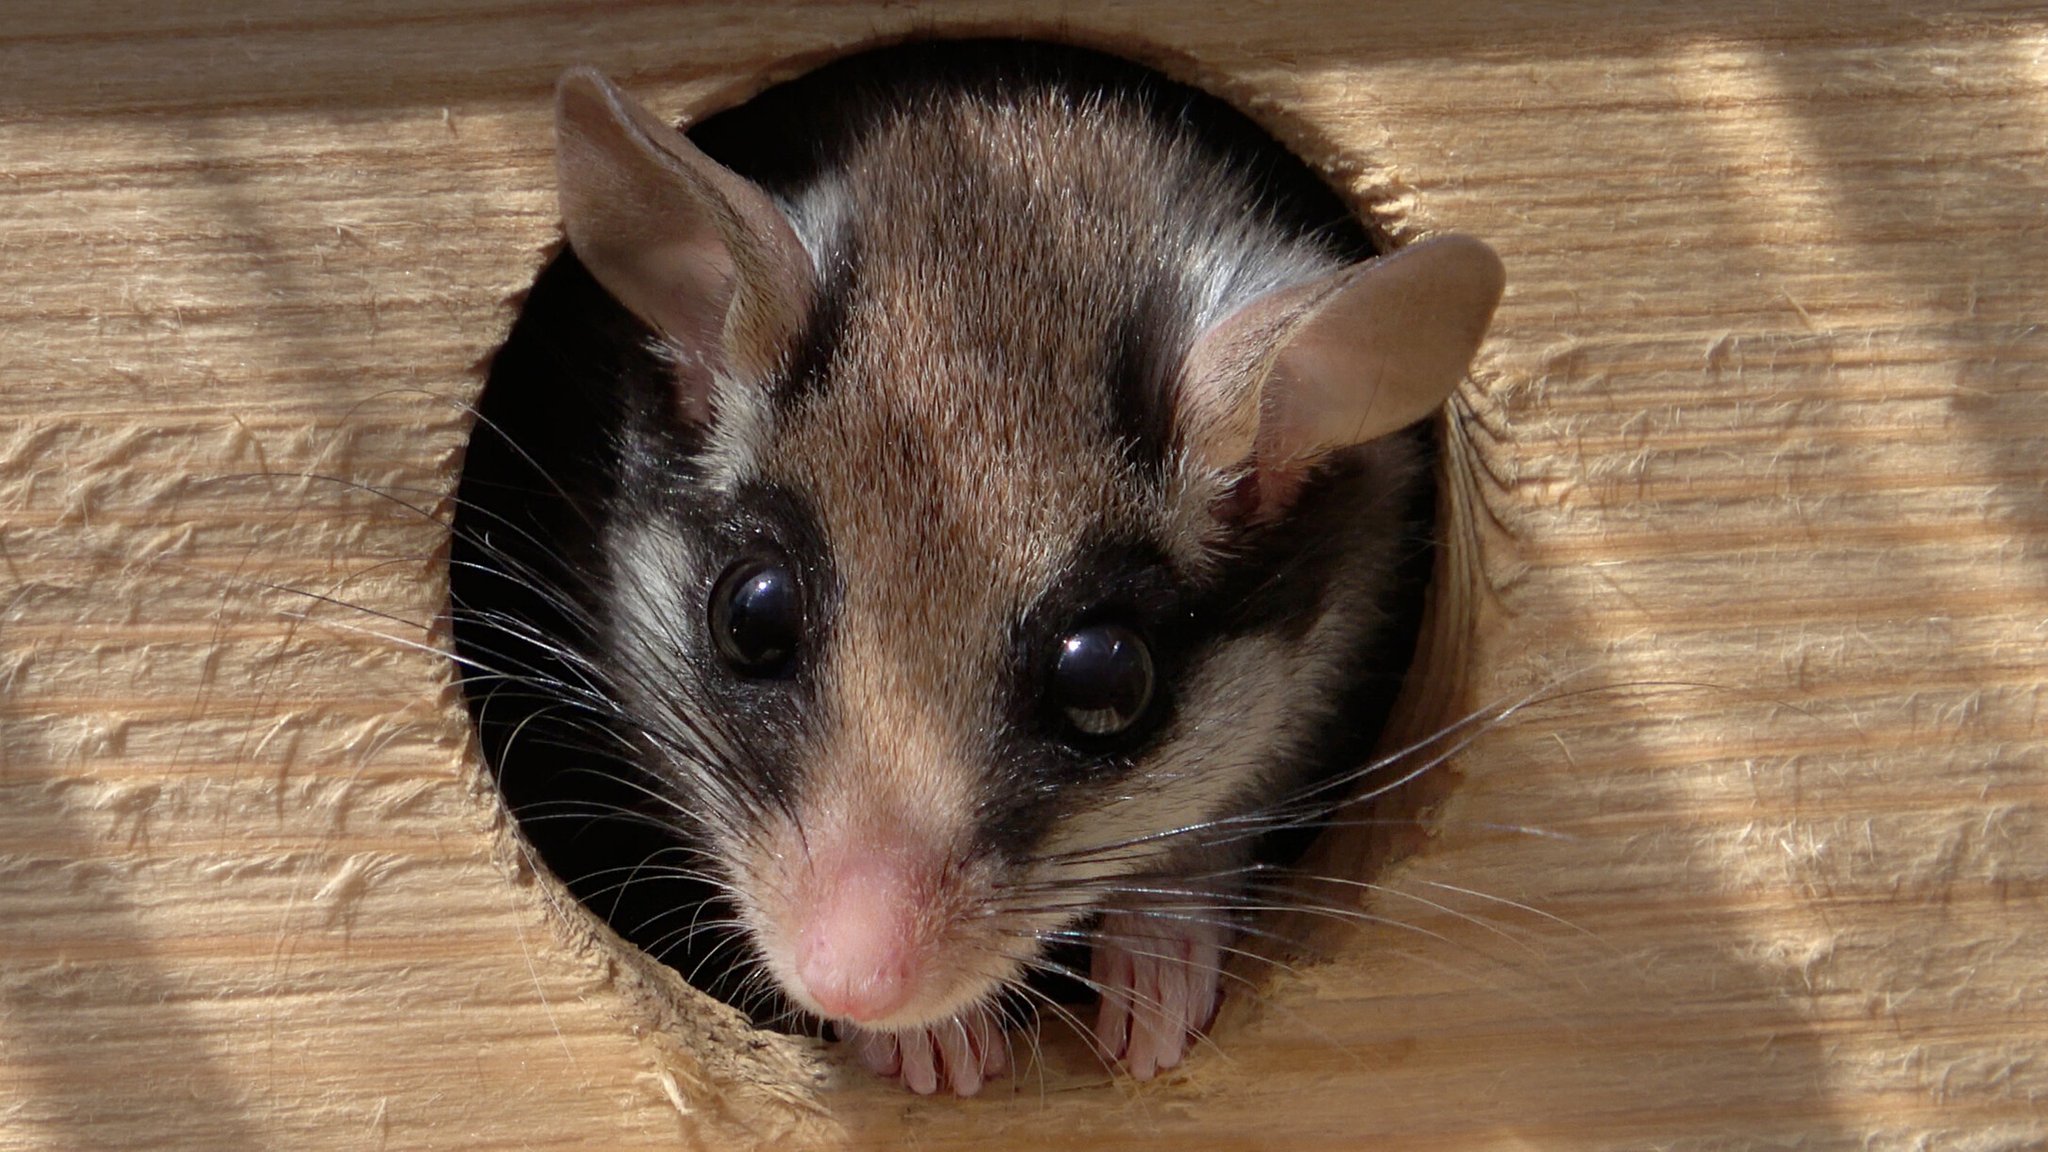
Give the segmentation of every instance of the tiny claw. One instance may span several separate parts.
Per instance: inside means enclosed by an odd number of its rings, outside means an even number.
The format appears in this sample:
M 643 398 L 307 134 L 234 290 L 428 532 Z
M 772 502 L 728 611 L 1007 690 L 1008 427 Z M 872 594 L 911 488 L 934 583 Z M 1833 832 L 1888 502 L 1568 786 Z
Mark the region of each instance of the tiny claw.
M 865 1067 L 885 1078 L 897 1079 L 915 1093 L 929 1096 L 943 1088 L 962 1098 L 978 1094 L 984 1084 L 1011 1071 L 1010 1053 L 1003 1030 L 990 1010 L 979 1007 L 963 1014 L 927 1026 L 895 1032 L 871 1031 L 844 1023 L 835 1026 Z
M 1107 914 L 1091 960 L 1091 974 L 1103 997 L 1095 1029 L 1097 1043 L 1110 1058 L 1121 1060 L 1132 1077 L 1142 1082 L 1179 1065 L 1193 1036 L 1209 1025 L 1217 1004 L 1224 929 L 1216 925 L 1161 921 L 1132 911 Z

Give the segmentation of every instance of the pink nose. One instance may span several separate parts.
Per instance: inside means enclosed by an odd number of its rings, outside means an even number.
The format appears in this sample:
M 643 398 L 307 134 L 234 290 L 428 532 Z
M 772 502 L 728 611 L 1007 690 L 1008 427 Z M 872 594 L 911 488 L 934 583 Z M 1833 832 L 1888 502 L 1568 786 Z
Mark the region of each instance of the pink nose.
M 920 978 L 911 887 L 901 870 L 888 862 L 871 860 L 842 866 L 837 882 L 801 920 L 796 959 L 798 974 L 810 999 L 828 1016 L 857 1023 L 881 1020 L 911 1001 Z

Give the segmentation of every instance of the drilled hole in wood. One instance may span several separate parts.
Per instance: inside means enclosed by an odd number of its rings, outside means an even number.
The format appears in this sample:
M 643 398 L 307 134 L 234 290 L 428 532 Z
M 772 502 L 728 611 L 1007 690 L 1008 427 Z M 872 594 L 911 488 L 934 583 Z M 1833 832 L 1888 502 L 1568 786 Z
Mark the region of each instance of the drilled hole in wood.
M 1324 459 L 1276 511 L 1235 480 L 1203 506 L 1204 522 L 1131 509 L 1187 507 L 1194 417 L 1179 404 L 1203 332 L 1261 293 L 1207 267 L 1234 241 L 1176 248 L 1131 232 L 1118 250 L 1084 227 L 1008 269 L 1009 252 L 963 246 L 933 280 L 888 281 L 917 262 L 860 249 L 890 234 L 844 224 L 852 199 L 821 177 L 864 147 L 848 89 L 880 83 L 982 84 L 1002 73 L 1071 93 L 1112 92 L 1250 193 L 1239 218 L 1308 246 L 1332 269 L 1374 255 L 1374 235 L 1310 168 L 1224 102 L 1129 63 L 1077 49 L 960 42 L 888 48 L 821 69 L 692 125 L 689 139 L 793 221 L 811 281 L 776 298 L 802 305 L 753 381 L 733 343 L 774 328 L 776 311 L 747 296 L 763 250 L 758 237 L 718 235 L 743 284 L 707 384 L 627 306 L 567 247 L 541 272 L 491 369 L 463 474 L 451 581 L 466 693 L 497 783 L 537 857 L 619 934 L 766 1024 L 817 1028 L 784 991 L 804 970 L 804 926 L 766 943 L 736 921 L 831 919 L 835 887 L 771 862 L 816 849 L 931 900 L 904 930 L 923 933 L 965 897 L 990 897 L 1014 936 L 1042 934 L 1056 970 L 1086 974 L 1090 916 L 1048 911 L 1077 889 L 1095 906 L 1147 886 L 1167 895 L 1162 924 L 1205 921 L 1217 905 L 1360 904 L 1356 889 L 1253 868 L 1303 857 L 1354 882 L 1406 849 L 1443 772 L 1377 794 L 1418 765 L 1411 759 L 1318 793 L 1312 785 L 1371 760 L 1415 647 L 1432 559 L 1427 425 Z M 931 350 L 961 332 L 973 346 L 945 364 L 1019 373 L 1007 395 L 969 404 L 922 401 L 895 423 L 828 413 L 874 363 L 936 364 Z M 985 408 L 1036 403 L 1048 367 L 1088 366 L 1104 402 L 1051 430 Z M 1064 435 L 1073 463 L 1039 484 L 1069 496 L 1061 515 L 984 503 Z M 1263 915 L 1240 974 L 1261 984 L 1265 957 L 1300 951 L 1293 927 Z M 1332 602 L 1376 622 L 1346 637 L 1341 658 L 1302 656 L 1331 637 L 1320 616 Z M 1081 199 L 1158 185 L 1158 173 L 1080 173 Z M 833 782 L 854 748 L 918 761 L 855 766 L 876 784 Z M 963 238 L 1000 247 L 1022 234 L 990 219 L 960 226 Z M 1299 715 L 1266 707 L 1327 681 L 1344 686 Z M 986 459 L 964 459 L 959 422 L 978 423 Z M 1305 766 L 1284 786 L 1257 777 L 1292 755 Z M 1004 193 L 1025 206 L 1075 190 L 1018 188 Z M 1271 277 L 1286 258 L 1244 257 L 1245 275 Z M 1056 974 L 1034 978 L 1065 1000 L 1087 992 Z M 1228 777 L 1230 799 L 1202 801 L 1210 773 Z M 1115 501 L 1085 485 L 1102 475 L 1128 492 Z M 1218 285 L 1209 304 L 1190 304 L 1189 284 Z M 782 835 L 806 811 L 829 826 Z M 847 808 L 874 801 L 876 813 L 839 826 Z M 1376 794 L 1331 814 L 1331 799 Z M 986 307 L 991 282 L 1011 306 Z

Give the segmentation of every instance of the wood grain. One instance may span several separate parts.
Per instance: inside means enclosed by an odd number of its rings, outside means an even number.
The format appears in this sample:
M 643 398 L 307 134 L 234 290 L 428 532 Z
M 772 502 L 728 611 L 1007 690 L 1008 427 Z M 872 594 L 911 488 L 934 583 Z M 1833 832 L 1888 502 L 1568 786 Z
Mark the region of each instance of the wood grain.
M 1271 1148 L 2016 1148 L 2048 1141 L 2048 749 L 2041 688 L 2048 615 L 2048 20 L 2037 5 L 1524 3 L 964 5 L 470 3 L 241 5 L 12 4 L 0 41 L 0 1149 L 963 1147 Z M 1110 1084 L 1064 1036 L 1014 1091 L 964 1103 L 917 1101 L 863 1079 L 817 1044 L 754 1033 L 611 942 L 523 862 L 472 750 L 441 627 L 445 523 L 479 371 L 555 235 L 547 92 L 567 63 L 596 63 L 664 112 L 707 111 L 862 41 L 931 30 L 1052 33 L 1125 51 L 1226 93 L 1331 172 L 1395 236 L 1454 226 L 1494 242 L 1511 269 L 1497 333 L 1448 421 L 1447 548 L 1409 730 L 1541 691 L 1549 694 L 1456 755 L 1431 838 L 1356 905 L 1382 921 L 1321 933 L 1280 972 L 1248 965 L 1210 1049 L 1168 1083 Z M 1359 867 L 1356 837 L 1324 846 L 1327 869 Z

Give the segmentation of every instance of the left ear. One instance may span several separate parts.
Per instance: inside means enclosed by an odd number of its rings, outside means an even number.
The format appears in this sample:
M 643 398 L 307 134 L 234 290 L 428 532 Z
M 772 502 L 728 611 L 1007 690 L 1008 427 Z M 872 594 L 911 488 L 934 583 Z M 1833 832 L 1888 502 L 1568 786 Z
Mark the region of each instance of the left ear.
M 1331 452 L 1366 443 L 1413 424 L 1439 407 L 1468 371 L 1504 289 L 1504 267 L 1491 248 L 1475 238 L 1445 234 L 1301 285 L 1269 292 L 1245 304 L 1198 339 L 1187 364 L 1181 414 L 1185 443 L 1209 466 L 1239 474 L 1241 499 L 1231 501 L 1230 518 L 1262 522 L 1286 513 L 1313 467 Z
M 711 420 L 715 376 L 727 370 L 749 383 L 761 381 L 800 328 L 813 292 L 811 264 L 788 220 L 764 190 L 721 165 L 595 70 L 585 67 L 567 70 L 557 88 L 557 185 L 565 230 L 575 255 L 616 300 L 675 344 L 678 411 L 692 424 Z

